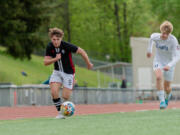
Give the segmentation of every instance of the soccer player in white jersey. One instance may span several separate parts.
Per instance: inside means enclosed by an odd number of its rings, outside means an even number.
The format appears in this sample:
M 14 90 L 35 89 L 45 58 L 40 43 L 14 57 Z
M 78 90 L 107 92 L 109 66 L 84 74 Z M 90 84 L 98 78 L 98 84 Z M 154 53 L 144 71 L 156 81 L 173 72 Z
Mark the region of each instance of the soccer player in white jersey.
M 76 53 L 81 55 L 85 61 L 87 65 L 87 68 L 90 69 L 94 66 L 93 65 L 90 61 L 87 54 L 84 50 L 77 46 L 70 43 L 66 42 L 62 40 L 64 35 L 63 31 L 61 29 L 55 28 L 53 28 L 49 30 L 49 36 L 51 40 L 51 42 L 49 42 L 46 49 L 46 53 L 44 59 L 44 65 L 48 66 L 46 65 L 54 64 L 54 69 L 52 74 L 50 78 L 50 85 L 52 98 L 58 112 L 59 112 L 56 118 L 64 118 L 64 117 L 61 113 L 61 106 L 62 102 L 60 97 L 59 96 L 59 91 L 61 86 L 63 86 L 62 95 L 62 99 L 63 97 L 64 101 L 69 100 L 70 96 L 71 95 L 74 83 L 74 79 L 75 69 L 72 59 L 72 53 Z
M 173 80 L 175 66 L 178 61 L 179 61 L 180 57 L 180 48 L 177 40 L 175 36 L 170 33 L 173 31 L 173 26 L 169 21 L 165 21 L 160 25 L 160 29 L 161 33 L 153 33 L 150 38 L 147 54 L 147 56 L 149 59 L 152 55 L 152 49 L 154 42 L 156 47 L 156 52 L 153 63 L 153 69 L 155 73 L 156 78 L 156 82 L 157 94 L 159 98 L 160 102 L 160 109 L 165 109 L 167 106 L 169 101 L 172 94 L 171 93 L 172 89 L 171 88 L 171 83 Z

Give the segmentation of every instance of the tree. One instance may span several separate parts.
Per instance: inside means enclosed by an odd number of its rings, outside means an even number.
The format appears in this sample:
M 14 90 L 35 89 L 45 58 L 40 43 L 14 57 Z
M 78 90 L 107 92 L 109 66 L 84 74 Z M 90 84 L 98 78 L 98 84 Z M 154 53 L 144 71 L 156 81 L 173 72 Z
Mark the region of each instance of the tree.
M 174 26 L 174 30 L 173 34 L 176 36 L 179 41 L 180 41 L 180 29 L 179 25 L 180 19 L 180 7 L 179 9 L 180 1 L 178 0 L 150 0 L 149 3 L 150 1 L 152 11 L 158 18 L 158 26 L 164 21 L 167 20 L 171 22 Z M 159 26 L 158 28 L 157 26 L 157 30 L 159 30 Z
M 131 36 L 148 36 L 154 30 L 153 25 L 147 25 L 156 21 L 149 6 L 150 4 L 145 0 L 85 0 L 57 0 L 57 7 L 54 11 L 54 15 L 51 21 L 51 27 L 58 27 L 64 30 L 65 34 L 64 40 L 67 40 L 85 49 L 88 53 L 90 57 L 102 60 L 106 60 L 106 55 L 111 56 L 108 60 L 113 62 L 117 61 L 121 61 L 130 62 L 131 60 L 131 49 L 129 40 Z
M 49 18 L 45 15 L 46 11 L 46 6 L 45 2 L 42 1 L 44 0 L 9 0 L 7 1 L 3 0 L 1 1 L 0 2 L 0 44 L 5 45 L 3 46 L 7 47 L 7 52 L 9 53 L 16 58 L 20 58 L 22 59 L 26 58 L 30 59 L 33 52 L 33 51 L 42 46 L 43 46 L 43 41 L 39 36 L 37 32 L 42 25 L 47 23 Z

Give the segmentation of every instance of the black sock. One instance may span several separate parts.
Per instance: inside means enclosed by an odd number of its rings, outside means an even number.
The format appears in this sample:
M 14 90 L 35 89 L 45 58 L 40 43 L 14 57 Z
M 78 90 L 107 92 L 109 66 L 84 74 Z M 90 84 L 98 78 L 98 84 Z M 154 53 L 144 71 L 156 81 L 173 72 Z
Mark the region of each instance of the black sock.
M 54 104 L 56 107 L 57 111 L 60 111 L 61 107 L 61 98 L 56 98 L 58 99 L 53 99 Z

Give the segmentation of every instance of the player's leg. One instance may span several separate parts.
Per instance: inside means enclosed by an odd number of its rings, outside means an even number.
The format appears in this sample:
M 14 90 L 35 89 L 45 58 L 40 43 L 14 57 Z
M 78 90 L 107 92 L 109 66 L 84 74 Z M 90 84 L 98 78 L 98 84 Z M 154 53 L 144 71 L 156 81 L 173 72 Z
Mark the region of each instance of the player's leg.
M 51 82 L 53 83 L 50 83 L 51 94 L 52 96 L 53 102 L 56 107 L 57 111 L 60 111 L 61 101 L 61 99 L 59 95 L 59 91 L 60 91 L 61 84 L 56 82 Z
M 168 103 L 172 95 L 171 92 L 172 91 L 171 84 L 172 80 L 173 82 L 174 72 L 174 68 L 172 68 L 168 71 L 165 71 L 164 74 L 164 82 L 165 96 L 165 101 L 167 106 L 168 104 Z
M 168 103 L 172 95 L 171 93 L 172 89 L 171 86 L 171 82 L 165 80 L 164 82 L 165 96 L 165 102 L 167 106 L 168 104 Z
M 52 98 L 53 98 L 53 102 L 56 107 L 57 111 L 58 111 L 58 115 L 55 117 L 58 119 L 64 119 L 65 118 L 61 113 L 61 103 L 62 105 L 61 98 L 59 96 L 60 86 L 61 88 L 61 83 L 52 82 L 50 85 Z
M 63 80 L 62 78 L 63 82 L 63 86 L 62 95 L 63 101 L 70 101 L 70 99 L 72 92 L 74 82 L 73 84 L 74 77 L 72 76 L 74 75 L 63 73 L 62 74 Z
M 72 89 L 71 89 L 64 87 L 62 93 L 62 97 L 64 100 L 65 101 L 71 100 L 70 99 L 72 93 Z
M 70 98 L 71 96 L 74 83 L 74 75 L 73 74 L 69 74 L 63 73 L 63 87 L 62 96 L 64 100 L 65 101 L 70 100 Z
M 54 104 L 58 112 L 58 116 L 55 117 L 58 118 L 63 118 L 65 117 L 61 114 L 60 109 L 61 111 L 61 104 L 62 104 L 60 96 L 59 97 L 60 88 L 62 85 L 62 81 L 60 75 L 58 71 L 53 71 L 53 74 L 51 75 L 50 82 L 50 86 L 52 98 Z
M 163 78 L 163 74 L 161 69 L 157 68 L 159 69 L 155 69 L 156 83 L 156 87 L 158 91 L 157 90 L 157 94 L 159 98 L 160 102 L 160 109 L 165 109 L 166 108 L 165 99 L 163 87 L 162 82 Z

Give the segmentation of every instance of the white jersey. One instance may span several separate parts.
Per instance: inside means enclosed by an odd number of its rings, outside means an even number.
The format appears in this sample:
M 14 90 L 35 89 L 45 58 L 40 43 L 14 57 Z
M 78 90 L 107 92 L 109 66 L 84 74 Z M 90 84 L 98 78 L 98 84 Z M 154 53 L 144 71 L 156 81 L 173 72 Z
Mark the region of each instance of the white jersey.
M 163 40 L 160 38 L 161 34 L 159 33 L 153 33 L 150 38 L 148 49 L 148 52 L 151 53 L 152 53 L 153 43 L 155 43 L 156 47 L 156 53 L 154 59 L 154 64 L 159 64 L 159 68 L 162 68 L 167 65 L 171 67 L 175 66 L 175 65 L 178 61 L 180 58 L 180 48 L 177 40 L 176 37 L 171 34 L 170 34 L 166 40 Z

